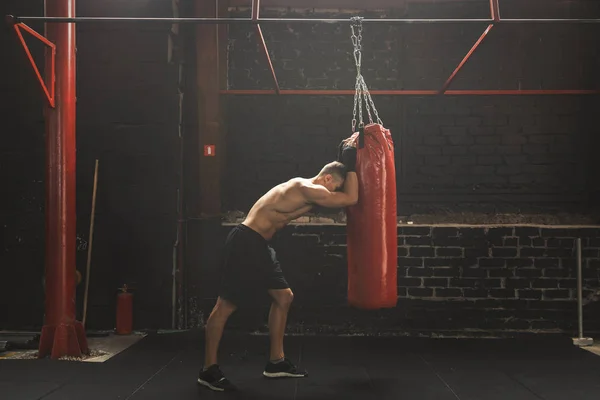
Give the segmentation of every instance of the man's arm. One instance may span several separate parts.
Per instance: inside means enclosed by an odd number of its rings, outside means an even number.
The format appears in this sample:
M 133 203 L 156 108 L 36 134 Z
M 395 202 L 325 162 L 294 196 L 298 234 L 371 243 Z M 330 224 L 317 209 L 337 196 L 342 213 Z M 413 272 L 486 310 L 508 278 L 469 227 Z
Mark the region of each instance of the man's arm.
M 355 205 L 358 201 L 358 180 L 355 172 L 348 172 L 344 185 L 344 192 L 331 192 L 323 186 L 317 185 L 303 186 L 302 191 L 308 203 L 330 208 L 340 208 Z

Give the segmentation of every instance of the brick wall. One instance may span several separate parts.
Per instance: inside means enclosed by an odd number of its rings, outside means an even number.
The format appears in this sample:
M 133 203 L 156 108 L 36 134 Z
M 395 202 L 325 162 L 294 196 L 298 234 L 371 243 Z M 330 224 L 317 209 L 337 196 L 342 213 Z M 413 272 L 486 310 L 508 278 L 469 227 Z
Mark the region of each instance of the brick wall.
M 413 332 L 427 332 L 490 335 L 506 334 L 510 332 L 573 332 L 577 328 L 576 283 L 577 277 L 575 243 L 576 238 L 582 238 L 584 298 L 600 289 L 600 255 L 599 228 L 527 226 L 399 226 L 398 269 L 399 304 L 394 309 L 371 311 L 351 309 L 346 304 L 347 274 L 345 225 L 299 225 L 288 226 L 272 242 L 295 294 L 295 303 L 290 318 L 290 330 L 298 332 Z M 199 254 L 190 258 L 198 275 L 189 290 L 194 312 L 191 322 L 199 325 L 213 306 L 218 286 L 217 258 L 214 252 Z M 190 237 L 210 244 L 211 248 L 218 249 L 231 226 L 201 228 L 195 224 L 190 231 Z M 246 329 L 264 329 L 265 307 L 243 311 L 235 317 L 230 326 Z M 600 310 L 598 303 L 592 302 L 584 307 L 586 331 L 600 331 Z M 199 234 L 202 229 L 212 232 L 212 238 Z
M 597 96 L 454 96 L 396 97 L 376 96 L 375 101 L 385 125 L 391 129 L 396 145 L 400 215 L 431 212 L 427 208 L 434 205 L 453 211 L 475 210 L 493 214 L 499 212 L 573 213 L 596 208 L 599 184 L 593 147 L 598 145 L 598 130 L 594 111 L 600 103 Z M 341 138 L 351 134 L 352 97 L 262 97 L 229 96 L 228 101 L 228 186 L 224 209 L 246 210 L 258 196 L 273 184 L 294 175 L 311 175 L 335 155 L 335 147 Z M 587 26 L 507 25 L 495 27 L 453 82 L 451 89 L 557 89 L 600 88 L 600 82 L 593 72 L 598 66 L 598 27 Z M 363 76 L 371 89 L 439 89 L 484 29 L 479 25 L 365 26 L 363 44 Z M 344 25 L 299 25 L 265 25 L 265 34 L 281 88 L 290 89 L 353 89 L 355 76 L 349 27 Z M 252 30 L 244 26 L 230 27 L 229 83 L 230 89 L 273 89 L 273 82 Z M 411 6 L 406 16 L 469 17 L 485 16 L 485 12 L 470 4 L 459 9 L 444 8 L 444 12 L 425 6 Z M 264 16 L 309 17 L 347 17 L 352 14 L 265 10 Z M 562 8 L 545 7 L 545 15 L 565 16 Z M 516 3 L 507 5 L 507 13 L 517 13 Z M 246 10 L 238 10 L 233 16 L 245 15 Z M 531 19 L 531 10 L 523 9 Z M 568 16 L 578 15 L 574 9 Z
M 588 100 L 583 98 L 531 97 L 490 97 L 402 98 L 378 98 L 379 110 L 395 140 L 400 216 L 416 212 L 424 208 L 421 202 L 444 203 L 458 211 L 476 208 L 488 212 L 514 212 L 520 209 L 535 211 L 561 203 L 562 210 L 572 212 L 588 200 L 587 196 L 598 189 L 597 169 L 589 145 L 598 139 L 591 136 L 597 129 L 586 124 Z M 260 102 L 246 97 L 229 98 L 228 168 L 225 209 L 247 210 L 254 200 L 271 186 L 296 175 L 313 176 L 323 164 L 335 157 L 337 143 L 350 132 L 352 98 L 261 98 Z

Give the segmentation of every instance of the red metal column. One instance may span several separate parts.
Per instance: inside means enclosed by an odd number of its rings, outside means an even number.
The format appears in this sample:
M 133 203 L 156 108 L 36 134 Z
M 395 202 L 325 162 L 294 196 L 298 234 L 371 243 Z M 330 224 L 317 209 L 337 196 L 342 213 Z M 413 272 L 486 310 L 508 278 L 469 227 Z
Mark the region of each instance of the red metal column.
M 89 351 L 84 329 L 81 323 L 76 321 L 75 286 L 75 267 L 76 221 L 75 204 L 76 140 L 75 135 L 76 123 L 76 71 L 75 40 L 76 32 L 75 23 L 46 24 L 46 37 L 56 45 L 56 79 L 55 108 L 45 107 L 46 125 L 46 237 L 45 322 L 40 339 L 39 358 L 49 356 L 56 359 L 65 356 L 79 357 Z M 45 16 L 66 17 L 75 17 L 75 0 L 45 0 Z M 47 51 L 46 56 L 47 74 L 51 58 Z

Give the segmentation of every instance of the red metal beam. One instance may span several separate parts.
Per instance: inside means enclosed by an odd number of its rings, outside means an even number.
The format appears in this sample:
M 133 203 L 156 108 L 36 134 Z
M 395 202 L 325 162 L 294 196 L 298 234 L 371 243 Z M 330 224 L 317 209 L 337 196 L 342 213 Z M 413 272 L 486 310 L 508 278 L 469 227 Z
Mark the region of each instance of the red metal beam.
M 76 264 L 76 189 L 76 57 L 75 44 L 76 28 L 75 24 L 48 24 L 45 29 L 48 40 L 54 42 L 59 50 L 56 55 L 56 101 L 55 108 L 45 108 L 46 124 L 46 238 L 45 320 L 41 335 L 38 356 L 42 358 L 49 355 L 54 359 L 66 356 L 79 357 L 89 351 L 83 326 L 76 318 L 76 296 L 75 292 Z M 46 0 L 46 15 L 75 17 L 75 0 Z M 46 53 L 46 66 L 48 71 L 53 58 Z
M 440 92 L 440 95 L 447 91 L 448 88 L 458 73 L 466 63 L 482 42 L 493 27 L 495 25 L 490 24 L 473 46 L 454 71 L 444 84 Z M 490 0 L 490 7 L 491 19 L 496 22 L 500 21 L 499 7 L 498 0 Z
M 454 71 L 451 75 L 447 80 L 440 91 L 440 95 L 444 93 L 452 82 L 460 70 L 465 64 L 476 50 L 493 27 L 493 24 L 490 24 L 473 46 Z
M 278 95 L 280 90 L 277 77 L 274 68 L 264 37 L 261 27 L 258 23 L 256 26 L 257 37 L 263 53 L 265 56 L 271 72 L 275 87 L 275 91 Z M 252 0 L 252 20 L 256 22 L 259 18 L 260 12 L 260 0 Z
M 491 18 L 495 21 L 497 22 L 500 21 L 499 1 L 500 0 L 490 0 L 490 4 Z
M 256 21 L 257 20 L 258 20 L 260 12 L 259 13 L 260 5 L 260 0 L 252 0 L 252 20 Z
M 55 108 L 55 68 L 56 46 L 46 38 L 22 22 L 13 26 L 25 51 L 48 101 L 50 107 Z M 22 29 L 38 39 L 51 49 L 51 56 L 49 76 L 50 83 L 47 85 L 41 74 L 25 40 L 20 30 Z
M 575 90 L 447 90 L 443 95 L 600 95 L 600 90 L 580 90 Z M 283 89 L 278 93 L 274 90 L 221 90 L 219 94 L 226 95 L 272 95 L 276 94 L 287 95 L 328 96 L 353 96 L 356 90 L 289 90 Z M 374 95 L 389 96 L 421 96 L 440 95 L 439 90 L 370 90 L 370 94 Z
M 258 39 L 261 46 L 262 50 L 265 55 L 272 75 L 274 82 L 275 87 L 275 91 L 278 95 L 280 93 L 280 89 L 275 71 L 268 50 L 261 28 L 258 24 L 256 28 L 257 31 Z

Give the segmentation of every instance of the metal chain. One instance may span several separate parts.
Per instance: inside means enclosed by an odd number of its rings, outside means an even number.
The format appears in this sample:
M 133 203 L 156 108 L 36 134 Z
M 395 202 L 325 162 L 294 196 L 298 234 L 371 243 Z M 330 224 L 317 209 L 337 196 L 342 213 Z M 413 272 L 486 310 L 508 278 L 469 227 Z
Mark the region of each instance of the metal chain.
M 356 124 L 356 113 L 358 108 L 359 115 L 358 126 L 360 127 L 364 126 L 363 118 L 362 99 L 363 96 L 359 79 L 357 79 L 355 86 L 355 92 L 354 113 L 353 128 L 352 132 L 355 132 Z
M 354 49 L 354 56 L 357 72 L 357 76 L 355 85 L 354 106 L 352 124 L 352 132 L 355 132 L 357 121 L 356 116 L 358 107 L 359 120 L 358 118 L 358 127 L 364 127 L 362 101 L 364 100 L 370 123 L 372 124 L 373 120 L 371 110 L 372 109 L 378 123 L 383 125 L 367 86 L 361 73 L 362 61 L 362 17 L 351 17 L 351 27 L 352 33 L 351 38 Z
M 360 83 L 358 78 L 361 74 L 362 57 L 361 52 L 362 31 L 361 22 L 362 18 L 358 17 L 353 17 L 351 26 L 352 32 L 351 38 L 354 49 L 354 56 L 357 73 L 357 79 L 355 85 L 354 106 L 353 111 L 352 132 L 355 132 L 357 120 L 356 121 L 357 107 L 360 111 L 359 120 L 360 127 L 363 125 L 362 110 L 362 104 Z M 358 30 L 358 34 L 357 36 L 356 30 Z
M 364 78 L 361 74 L 360 78 L 361 84 L 361 91 L 363 92 L 363 96 L 365 103 L 365 108 L 366 108 L 370 123 L 372 124 L 373 122 L 370 106 L 369 107 L 368 95 L 370 98 L 370 95 L 366 84 L 364 80 Z
M 365 94 L 369 102 L 374 113 L 378 124 L 383 125 L 383 123 L 379 116 L 378 112 L 376 108 L 373 100 L 367 87 L 365 82 L 365 90 L 366 94 Z

